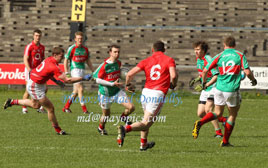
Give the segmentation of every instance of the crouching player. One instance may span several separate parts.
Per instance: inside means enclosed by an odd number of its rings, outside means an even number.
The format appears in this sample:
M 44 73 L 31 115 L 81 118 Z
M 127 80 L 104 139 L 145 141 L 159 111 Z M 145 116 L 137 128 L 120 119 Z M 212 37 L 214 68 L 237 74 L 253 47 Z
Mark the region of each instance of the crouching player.
M 33 99 L 19 99 L 21 100 L 15 99 L 11 99 L 9 98 L 4 104 L 4 109 L 5 109 L 14 105 L 18 105 L 30 107 L 37 109 L 40 108 L 41 105 L 46 109 L 48 114 L 48 118 L 55 130 L 59 135 L 65 135 L 66 133 L 60 127 L 57 121 L 56 116 L 54 110 L 54 106 L 50 100 L 46 97 L 46 82 L 54 76 L 62 80 L 66 83 L 72 83 L 77 82 L 83 80 L 88 80 L 92 79 L 90 74 L 86 75 L 83 77 L 79 77 L 67 78 L 65 74 L 63 73 L 59 67 L 58 63 L 60 63 L 63 58 L 64 52 L 63 48 L 55 47 L 52 52 L 52 56 L 44 60 L 41 64 L 31 71 L 29 76 L 29 80 L 26 87 L 27 91 Z M 61 82 L 56 81 L 59 83 Z

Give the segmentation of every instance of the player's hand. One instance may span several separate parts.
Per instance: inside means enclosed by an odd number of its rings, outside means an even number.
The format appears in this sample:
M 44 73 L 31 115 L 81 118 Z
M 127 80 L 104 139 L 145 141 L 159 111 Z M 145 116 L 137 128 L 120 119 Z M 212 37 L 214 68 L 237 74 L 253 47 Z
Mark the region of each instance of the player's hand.
M 130 83 L 125 86 L 125 90 L 131 93 L 135 92 L 135 86 Z
M 69 72 L 65 72 L 66 77 L 69 78 L 71 77 L 71 74 Z
M 257 84 L 257 80 L 255 79 L 253 80 L 251 80 L 251 84 L 252 86 L 256 86 Z
M 88 75 L 84 75 L 82 78 L 82 80 L 87 81 L 89 81 L 92 77 L 92 75 L 91 74 L 87 74 Z
M 58 80 L 57 80 L 54 82 L 62 88 L 66 87 L 65 86 L 65 85 L 62 81 Z
M 202 84 L 198 84 L 194 89 L 195 91 L 200 92 L 203 90 Z
M 198 77 L 194 79 L 189 82 L 189 86 L 191 87 L 196 83 L 202 80 L 200 79 L 202 78 Z
M 173 85 L 171 81 L 170 83 L 170 87 L 169 88 L 173 90 L 175 90 L 173 89 L 177 86 L 175 85 Z
M 124 83 L 120 83 L 118 78 L 114 83 L 114 87 L 115 86 L 120 88 L 123 84 Z

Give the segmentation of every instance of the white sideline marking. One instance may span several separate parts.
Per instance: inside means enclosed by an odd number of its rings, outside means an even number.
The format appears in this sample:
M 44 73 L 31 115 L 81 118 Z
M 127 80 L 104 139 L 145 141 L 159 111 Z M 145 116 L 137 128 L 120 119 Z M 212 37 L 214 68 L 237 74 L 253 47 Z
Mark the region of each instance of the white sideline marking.
M 40 150 L 67 150 L 65 149 L 74 150 L 80 150 L 78 151 L 88 150 L 88 148 L 73 148 L 57 147 L 40 147 L 36 146 L 36 147 L 31 146 L 33 147 L 26 146 L 22 147 L 12 146 L 6 146 L 2 148 L 5 148 L 3 149 L 18 150 L 23 149 Z M 119 149 L 103 148 L 99 148 L 97 149 L 93 149 L 96 150 L 101 151 L 118 152 L 139 152 L 139 148 L 136 149 L 138 150 L 124 149 Z

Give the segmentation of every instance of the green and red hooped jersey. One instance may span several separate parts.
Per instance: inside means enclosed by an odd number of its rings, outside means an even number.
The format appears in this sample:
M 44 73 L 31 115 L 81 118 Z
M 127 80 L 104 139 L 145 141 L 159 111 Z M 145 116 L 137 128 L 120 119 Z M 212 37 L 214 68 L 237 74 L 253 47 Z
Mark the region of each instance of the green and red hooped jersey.
M 207 65 L 207 64 L 211 62 L 212 60 L 211 56 L 207 55 L 204 56 L 204 57 L 200 59 L 201 58 L 198 58 L 196 59 L 197 63 L 197 67 L 199 74 L 200 78 L 201 76 L 201 82 L 202 80 L 202 74 L 203 70 Z M 210 70 L 207 75 L 207 82 L 209 82 L 212 78 L 213 76 L 218 74 L 219 73 L 217 69 L 215 68 L 214 68 Z M 207 88 L 205 91 L 209 91 L 216 85 L 214 84 L 208 87 Z
M 216 67 L 218 67 L 219 73 L 216 84 L 216 88 L 221 91 L 226 92 L 234 92 L 238 90 L 239 90 L 240 86 L 241 78 L 241 69 L 248 69 L 249 67 L 247 60 L 244 54 L 232 48 L 228 48 L 219 54 L 215 56 L 210 64 L 205 67 L 209 70 Z
M 70 60 L 70 70 L 74 69 L 75 68 L 81 69 L 85 69 L 85 63 L 88 59 L 90 57 L 89 54 L 88 48 L 82 45 L 83 46 L 79 47 L 75 44 L 73 44 L 73 45 L 69 47 L 67 53 L 65 54 L 65 58 Z
M 105 80 L 109 82 L 113 82 L 120 78 L 120 74 L 121 62 L 120 60 L 116 60 L 115 62 L 110 62 L 107 58 L 96 70 L 93 74 L 94 79 L 95 78 L 99 78 Z M 115 86 L 106 86 L 99 84 L 99 91 L 102 95 L 109 96 L 113 96 L 117 94 L 120 90 L 121 89 Z

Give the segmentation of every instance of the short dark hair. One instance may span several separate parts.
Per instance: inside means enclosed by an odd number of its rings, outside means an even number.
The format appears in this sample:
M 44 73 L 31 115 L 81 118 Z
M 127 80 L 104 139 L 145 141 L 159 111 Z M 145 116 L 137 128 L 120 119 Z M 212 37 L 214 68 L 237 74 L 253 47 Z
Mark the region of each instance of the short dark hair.
M 33 35 L 35 33 L 42 34 L 42 31 L 40 29 L 36 29 L 33 31 Z
M 193 48 L 195 48 L 199 46 L 201 47 L 201 51 L 202 49 L 206 54 L 209 49 L 209 46 L 207 42 L 203 41 L 197 41 L 193 43 Z
M 115 44 L 111 44 L 113 45 L 109 46 L 109 52 L 113 50 L 111 49 L 114 48 L 120 49 L 120 46 Z
M 236 46 L 236 42 L 234 37 L 233 36 L 229 36 L 224 39 L 224 44 L 229 47 L 235 47 Z
M 165 44 L 161 41 L 157 41 L 153 44 L 153 48 L 155 52 L 160 51 L 165 52 Z
M 57 55 L 61 53 L 64 53 L 64 49 L 63 49 L 60 47 L 54 47 L 52 51 L 52 55 L 56 54 Z

